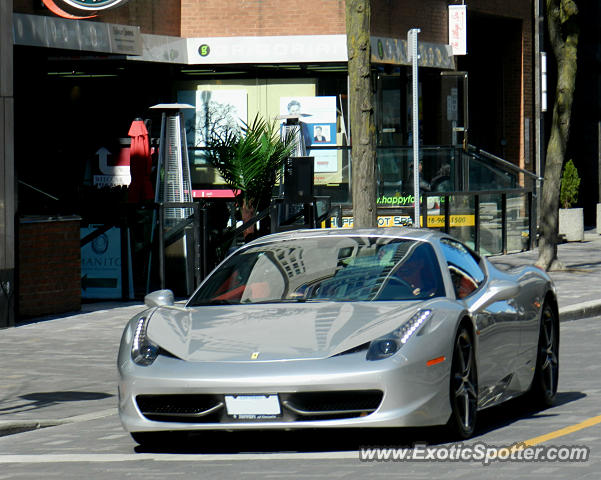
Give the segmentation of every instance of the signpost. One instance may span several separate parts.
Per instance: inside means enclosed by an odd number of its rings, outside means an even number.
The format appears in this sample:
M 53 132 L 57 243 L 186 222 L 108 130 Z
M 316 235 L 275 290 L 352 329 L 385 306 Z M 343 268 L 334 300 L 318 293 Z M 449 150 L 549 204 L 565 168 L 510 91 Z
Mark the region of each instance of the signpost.
M 417 35 L 421 31 L 417 27 L 408 31 L 408 53 L 412 66 L 412 123 L 413 127 L 412 140 L 413 151 L 414 201 L 414 228 L 420 228 L 420 201 L 419 178 L 419 117 L 418 66 L 419 60 Z

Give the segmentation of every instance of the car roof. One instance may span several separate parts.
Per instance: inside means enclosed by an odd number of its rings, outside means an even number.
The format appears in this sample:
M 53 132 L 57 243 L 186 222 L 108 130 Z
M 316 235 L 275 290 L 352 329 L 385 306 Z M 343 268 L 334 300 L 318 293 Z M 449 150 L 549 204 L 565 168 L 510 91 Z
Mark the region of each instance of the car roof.
M 290 240 L 304 238 L 311 238 L 329 236 L 343 236 L 347 237 L 354 236 L 371 236 L 392 237 L 414 239 L 424 241 L 431 241 L 435 238 L 439 238 L 447 235 L 439 231 L 428 229 L 419 229 L 407 227 L 387 227 L 383 228 L 364 228 L 360 229 L 348 228 L 301 229 L 277 233 L 264 236 L 254 240 L 244 246 L 256 245 L 268 242 Z

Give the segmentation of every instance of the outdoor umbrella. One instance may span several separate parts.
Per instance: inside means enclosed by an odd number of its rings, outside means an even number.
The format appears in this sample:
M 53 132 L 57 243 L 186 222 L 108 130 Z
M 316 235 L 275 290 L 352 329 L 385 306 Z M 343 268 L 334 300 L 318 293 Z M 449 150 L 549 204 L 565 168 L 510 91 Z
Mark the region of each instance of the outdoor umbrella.
M 152 164 L 148 132 L 144 122 L 140 119 L 135 119 L 131 125 L 128 134 L 131 138 L 130 155 L 130 165 L 131 181 L 128 192 L 128 202 L 142 202 L 154 199 L 153 187 L 150 179 Z

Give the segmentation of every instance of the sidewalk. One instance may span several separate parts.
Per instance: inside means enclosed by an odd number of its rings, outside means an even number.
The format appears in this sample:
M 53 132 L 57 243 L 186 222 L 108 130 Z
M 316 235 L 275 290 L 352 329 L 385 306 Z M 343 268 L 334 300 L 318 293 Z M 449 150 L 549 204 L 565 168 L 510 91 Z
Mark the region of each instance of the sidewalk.
M 117 375 L 116 360 L 122 330 L 129 319 L 145 308 L 141 302 L 105 302 L 85 305 L 79 313 L 37 319 L 33 322 L 13 328 L 0 331 L 0 350 L 2 357 L 2 369 L 0 375 L 0 436 L 15 432 L 117 415 Z M 559 245 L 559 258 L 569 270 L 551 273 L 557 288 L 561 320 L 565 321 L 584 316 L 601 315 L 601 237 L 592 230 L 585 235 L 585 242 Z M 531 251 L 504 256 L 490 257 L 491 261 L 500 268 L 509 269 L 535 263 L 538 252 Z
M 565 243 L 558 246 L 558 259 L 567 267 L 565 271 L 549 273 L 555 283 L 557 290 L 560 318 L 563 322 L 585 316 L 589 317 L 601 314 L 601 236 L 593 229 L 586 232 L 584 242 Z M 538 250 L 531 251 L 503 256 L 490 257 L 491 262 L 500 268 L 509 269 L 535 263 L 538 257 Z

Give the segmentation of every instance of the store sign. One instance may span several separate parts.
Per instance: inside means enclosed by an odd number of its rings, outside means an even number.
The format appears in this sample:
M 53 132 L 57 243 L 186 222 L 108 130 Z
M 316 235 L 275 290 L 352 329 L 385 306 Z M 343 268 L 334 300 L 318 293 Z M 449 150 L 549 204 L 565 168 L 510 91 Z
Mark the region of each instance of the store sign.
M 56 15 L 69 19 L 80 19 L 93 17 L 97 11 L 104 10 L 117 7 L 127 2 L 129 0 L 42 0 L 45 6 Z
M 91 11 L 113 8 L 118 6 L 127 2 L 129 0 L 61 0 L 65 3 L 72 6 L 74 8 L 84 10 Z
M 379 227 L 383 228 L 388 227 L 412 226 L 412 217 L 408 215 L 385 215 L 377 217 Z M 467 214 L 469 215 L 450 215 L 449 219 L 450 227 L 471 227 L 475 226 L 475 215 Z M 444 215 L 428 215 L 427 220 L 429 228 L 444 228 L 445 224 L 445 219 Z M 332 228 L 353 228 L 353 217 L 342 217 L 342 225 L 337 225 L 337 217 L 331 217 L 331 224 Z M 421 217 L 421 226 L 423 226 L 423 217 Z M 325 228 L 325 222 L 322 222 L 322 227 Z
M 122 25 L 82 20 L 74 22 L 61 18 L 14 13 L 13 18 L 14 45 L 30 46 L 91 52 L 99 52 L 115 54 L 136 55 L 142 55 L 142 40 L 139 26 Z
M 371 59 L 372 63 L 376 63 L 398 65 L 411 65 L 407 39 L 381 37 L 371 36 Z M 419 42 L 418 47 L 420 67 L 430 67 L 444 69 L 455 69 L 455 62 L 451 52 L 451 47 L 447 45 L 425 42 Z
M 121 233 L 120 229 L 113 227 L 82 246 L 81 251 L 81 298 L 108 299 L 122 298 L 122 266 Z M 80 238 L 82 239 L 96 231 L 99 226 L 91 225 L 80 229 Z M 133 298 L 133 280 L 130 266 L 128 273 L 129 279 L 129 296 Z M 131 267 L 131 258 L 128 263 Z
M 467 22 L 466 5 L 449 5 L 448 10 L 449 30 L 449 43 L 452 49 L 453 55 L 467 55 Z

